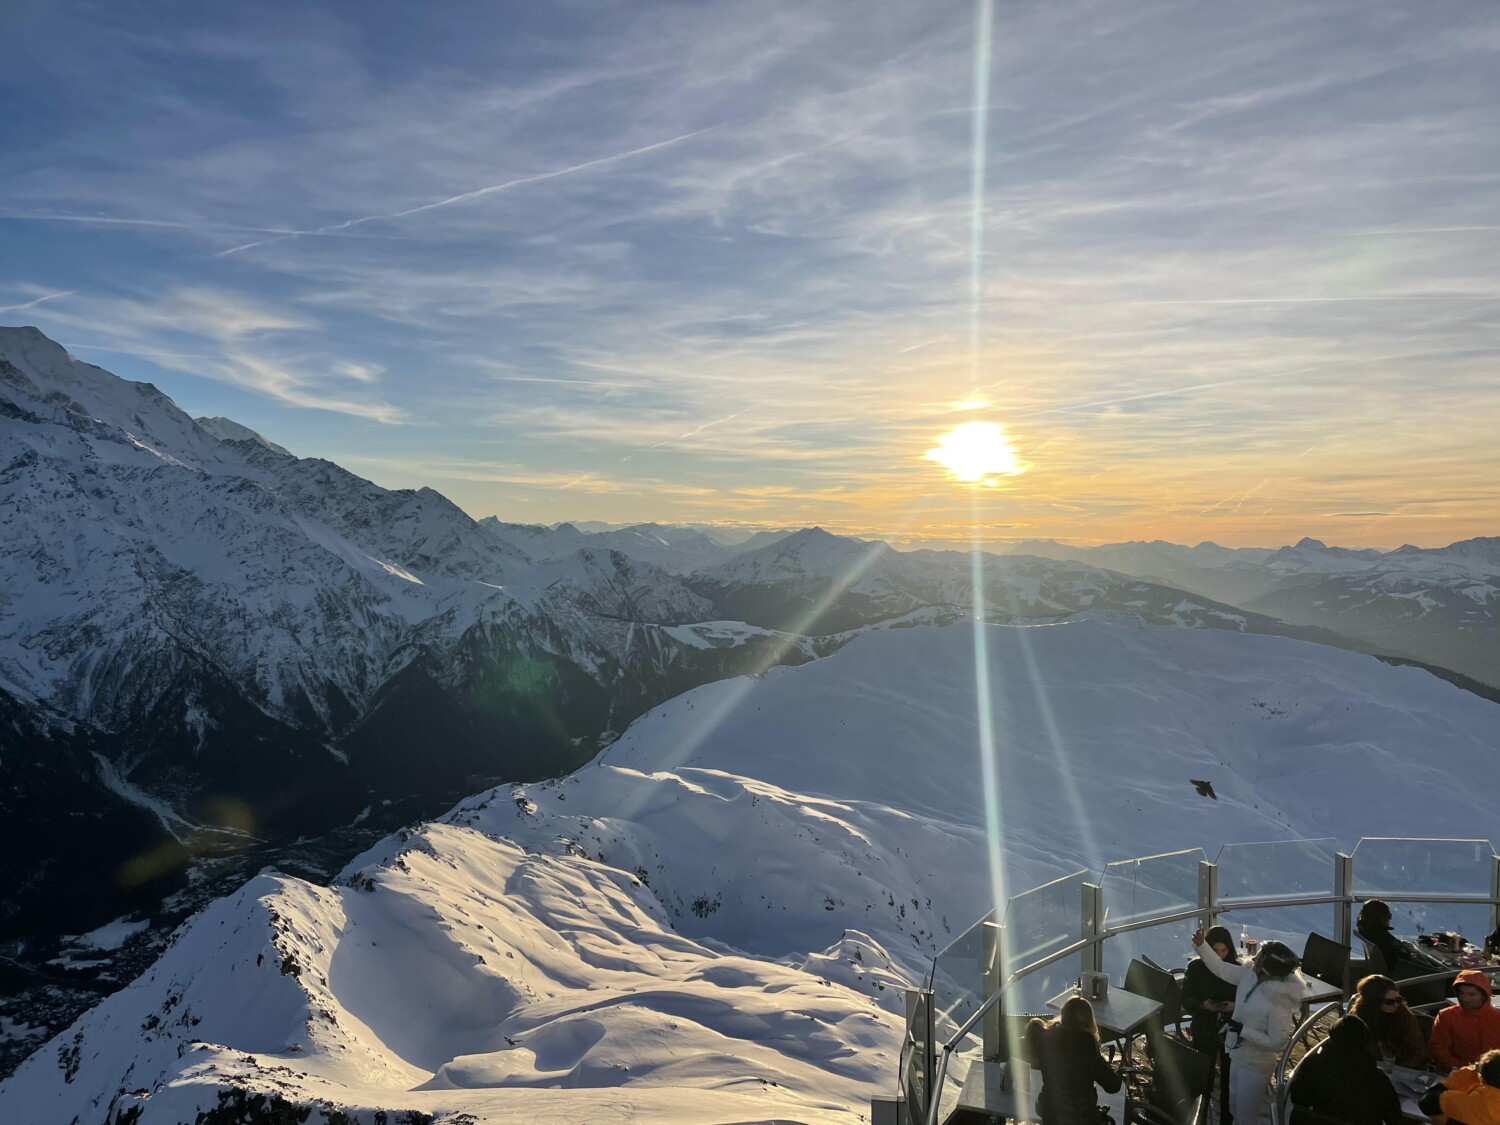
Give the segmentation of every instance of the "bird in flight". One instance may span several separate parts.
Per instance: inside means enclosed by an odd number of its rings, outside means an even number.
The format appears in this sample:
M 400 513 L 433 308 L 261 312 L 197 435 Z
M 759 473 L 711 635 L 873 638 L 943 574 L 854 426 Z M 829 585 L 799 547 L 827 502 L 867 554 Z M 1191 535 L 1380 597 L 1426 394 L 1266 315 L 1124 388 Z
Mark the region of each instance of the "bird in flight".
M 1194 779 L 1190 779 L 1190 783 L 1194 786 L 1198 795 L 1216 800 L 1218 799 L 1211 783 L 1206 780 Z

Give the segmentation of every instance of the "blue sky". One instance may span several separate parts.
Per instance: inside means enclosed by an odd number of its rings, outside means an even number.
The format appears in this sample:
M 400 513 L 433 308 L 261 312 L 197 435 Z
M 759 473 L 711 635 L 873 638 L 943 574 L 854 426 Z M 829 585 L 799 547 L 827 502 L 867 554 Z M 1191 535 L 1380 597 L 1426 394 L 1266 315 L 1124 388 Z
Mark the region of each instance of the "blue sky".
M 926 538 L 987 535 L 1279 542 L 1308 533 L 1345 543 L 1449 542 L 1499 525 L 1500 322 L 1500 14 L 1491 3 L 999 3 L 982 114 L 976 112 L 974 3 L 89 4 L 12 0 L 0 12 L 7 53 L 0 119 L 0 323 L 34 323 L 88 361 L 162 387 L 192 413 L 229 415 L 304 455 L 327 456 L 389 487 L 436 486 L 477 516 L 804 524 Z M 1003 425 L 1027 472 L 962 486 L 924 455 L 952 427 L 975 420 Z M 974 197 L 975 120 L 983 122 L 983 195 Z

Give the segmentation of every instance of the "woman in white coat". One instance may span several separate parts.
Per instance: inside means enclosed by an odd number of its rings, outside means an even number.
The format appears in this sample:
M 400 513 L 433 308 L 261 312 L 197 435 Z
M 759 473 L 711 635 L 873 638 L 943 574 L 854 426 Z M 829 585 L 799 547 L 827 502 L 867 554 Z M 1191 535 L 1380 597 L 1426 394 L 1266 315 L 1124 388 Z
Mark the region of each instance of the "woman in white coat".
M 1225 962 L 1204 944 L 1204 930 L 1200 927 L 1193 935 L 1194 950 L 1215 975 L 1237 986 L 1234 1014 L 1226 1040 L 1226 1049 L 1231 1059 L 1229 1105 L 1236 1125 L 1256 1125 L 1268 1119 L 1268 1088 L 1271 1075 L 1295 1027 L 1297 1017 L 1306 994 L 1307 981 L 1299 971 L 1300 961 L 1281 941 L 1264 942 L 1252 963 Z

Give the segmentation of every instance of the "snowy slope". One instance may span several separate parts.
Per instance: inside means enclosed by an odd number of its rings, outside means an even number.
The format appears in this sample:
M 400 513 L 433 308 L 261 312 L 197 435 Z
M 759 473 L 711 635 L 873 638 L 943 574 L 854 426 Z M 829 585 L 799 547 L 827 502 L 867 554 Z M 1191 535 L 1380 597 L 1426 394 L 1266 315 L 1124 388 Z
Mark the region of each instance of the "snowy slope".
M 1260 548 L 1226 549 L 1211 543 L 1188 547 L 1163 542 L 1114 544 L 1085 549 L 1052 543 L 1016 544 L 1016 552 L 1082 561 L 1171 586 L 1294 624 L 1329 630 L 1374 651 L 1413 658 L 1458 672 L 1500 689 L 1500 537 L 1482 537 L 1439 548 L 1402 547 L 1389 551 L 1336 547 L 1310 537 L 1274 551 Z
M 822 661 L 702 687 L 648 713 L 599 759 L 562 781 L 496 788 L 460 804 L 442 822 L 397 835 L 355 860 L 330 889 L 266 875 L 196 919 L 152 971 L 40 1050 L 0 1090 L 0 1118 L 53 1121 L 110 1105 L 142 1109 L 138 1125 L 183 1121 L 241 1090 L 273 1092 L 293 1103 L 473 1115 L 474 1120 L 843 1121 L 892 1081 L 900 1028 L 889 956 L 911 974 L 989 901 L 971 626 L 870 631 Z M 1487 836 L 1495 827 L 1489 792 L 1461 783 L 1492 768 L 1500 735 L 1497 707 L 1419 670 L 1284 638 L 1162 627 L 1105 616 L 1048 626 L 984 628 L 998 742 L 1001 842 L 1012 889 L 1110 860 L 1226 841 L 1376 834 Z M 1211 777 L 1221 800 L 1196 798 L 1187 778 Z

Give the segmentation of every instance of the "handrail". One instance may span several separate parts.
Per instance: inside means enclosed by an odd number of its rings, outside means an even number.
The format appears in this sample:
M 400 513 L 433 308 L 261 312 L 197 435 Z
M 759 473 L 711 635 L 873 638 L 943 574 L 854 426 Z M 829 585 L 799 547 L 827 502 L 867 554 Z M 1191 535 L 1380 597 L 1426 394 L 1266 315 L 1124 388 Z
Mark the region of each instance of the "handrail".
M 990 975 L 1008 959 L 998 952 L 1000 962 L 985 967 L 985 989 L 994 989 L 944 1043 L 928 1091 L 929 1103 L 921 1117 L 929 1125 L 937 1125 L 940 1101 L 955 1052 L 985 1017 L 1004 1004 L 1006 995 L 1018 981 L 1081 952 L 1083 971 L 1102 967 L 1101 946 L 1111 938 L 1136 931 L 1198 919 L 1205 926 L 1217 915 L 1243 911 L 1334 905 L 1334 938 L 1346 942 L 1352 940 L 1350 910 L 1355 904 L 1376 896 L 1391 902 L 1457 906 L 1489 906 L 1491 927 L 1500 925 L 1500 857 L 1491 846 L 1488 896 L 1478 892 L 1433 892 L 1394 889 L 1385 891 L 1355 886 L 1354 852 L 1334 854 L 1333 891 L 1316 890 L 1253 898 L 1219 898 L 1217 879 L 1218 861 L 1199 860 L 1196 904 L 1159 915 L 1144 917 L 1111 927 L 1100 913 L 1100 887 L 1083 885 L 1083 936 L 1009 973 L 1001 982 Z M 1398 987 L 1451 979 L 1454 968 L 1397 982 Z M 1163 857 L 1153 855 L 1106 865 L 1105 872 L 1113 868 Z M 928 981 L 936 988 L 942 952 L 934 961 Z M 1076 878 L 1078 871 L 1032 890 L 1038 890 Z M 997 920 L 1002 916 L 999 904 L 980 921 Z M 1163 856 L 1188 855 L 1201 849 L 1162 853 Z M 1493 975 L 1500 974 L 1500 966 L 1478 966 Z M 1406 842 L 1417 845 L 1444 842 L 1415 839 Z M 955 1004 L 944 1020 L 950 1022 L 960 1005 Z M 1277 1125 L 1283 1115 L 1277 1106 Z M 1327 1014 L 1328 1005 L 1317 1014 Z
M 1342 1010 L 1342 1002 L 1335 1001 L 1324 1005 L 1313 1012 L 1297 1026 L 1284 1047 L 1272 1076 L 1270 1087 L 1270 1113 L 1272 1125 L 1285 1125 L 1284 1104 L 1286 1082 L 1285 1071 L 1295 1045 L 1332 1009 Z
M 1132 921 L 1069 944 L 1012 972 L 994 993 L 985 1000 L 943 1044 L 936 1072 L 929 1092 L 926 1125 L 937 1125 L 940 1097 L 947 1078 L 951 1056 L 960 1044 L 1018 981 L 1090 947 L 1101 945 L 1112 937 L 1142 929 L 1189 920 L 1201 914 L 1201 910 L 1196 907 L 1167 915 Z M 1234 909 L 1290 907 L 1358 900 L 1348 896 L 1324 896 L 1314 899 L 1296 896 L 1250 901 L 1219 906 L 1217 912 L 1226 913 Z M 1488 898 L 1475 899 L 1471 896 L 1413 896 L 1390 901 L 1416 901 L 1460 905 L 1492 903 Z M 1450 968 L 1440 972 L 1396 981 L 1397 987 L 1450 979 L 1459 970 Z M 1342 1007 L 1336 1002 L 1325 1005 L 1300 1025 L 1298 1030 L 1332 1007 Z M 1273 1125 L 1282 1125 L 1278 1103 L 1273 1099 Z M 1481 971 L 1500 975 L 1500 966 L 1480 966 Z M 1295 1031 L 1287 1050 L 1297 1040 Z

